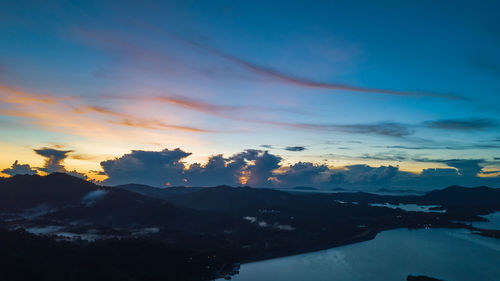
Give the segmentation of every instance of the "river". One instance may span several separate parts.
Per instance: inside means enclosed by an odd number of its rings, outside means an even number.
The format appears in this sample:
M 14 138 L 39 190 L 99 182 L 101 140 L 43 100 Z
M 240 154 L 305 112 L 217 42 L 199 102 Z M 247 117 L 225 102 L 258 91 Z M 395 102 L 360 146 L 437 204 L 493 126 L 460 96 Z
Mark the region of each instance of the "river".
M 416 230 L 396 229 L 382 232 L 373 240 L 315 252 L 249 263 L 241 265 L 240 274 L 232 278 L 237 281 L 327 281 L 338 280 L 355 281 L 361 280 L 382 281 L 404 281 L 409 274 L 418 275 L 425 275 L 449 281 L 492 280 L 500 280 L 500 240 L 471 234 L 465 229 L 422 229 Z M 497 220 L 490 223 L 484 223 L 482 227 L 496 228 Z M 500 217 L 499 212 L 488 216 L 496 219 Z

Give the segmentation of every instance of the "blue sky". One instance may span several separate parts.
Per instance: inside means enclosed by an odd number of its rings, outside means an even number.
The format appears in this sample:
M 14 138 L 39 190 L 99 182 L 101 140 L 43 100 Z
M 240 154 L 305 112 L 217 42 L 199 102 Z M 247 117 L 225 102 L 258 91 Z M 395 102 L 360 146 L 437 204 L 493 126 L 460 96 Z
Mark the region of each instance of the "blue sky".
M 146 2 L 59 1 L 37 2 L 3 1 L 0 5 L 0 30 L 2 37 L 0 48 L 0 126 L 3 131 L 0 144 L 5 152 L 0 167 L 7 168 L 16 160 L 40 168 L 47 162 L 33 149 L 46 148 L 73 151 L 63 160 L 68 169 L 89 174 L 103 172 L 101 162 L 119 157 L 133 150 L 159 151 L 178 147 L 192 154 L 182 161 L 205 163 L 211 155 L 222 154 L 229 158 L 247 149 L 266 150 L 281 157 L 281 171 L 300 161 L 337 169 L 350 165 L 398 166 L 399 170 L 419 173 L 426 168 L 453 168 L 446 160 L 479 160 L 482 168 L 476 176 L 495 177 L 500 169 L 500 131 L 498 125 L 500 97 L 500 21 L 496 13 L 500 7 L 496 1 L 381 1 L 176 1 Z M 301 151 L 289 151 L 284 147 L 303 146 Z

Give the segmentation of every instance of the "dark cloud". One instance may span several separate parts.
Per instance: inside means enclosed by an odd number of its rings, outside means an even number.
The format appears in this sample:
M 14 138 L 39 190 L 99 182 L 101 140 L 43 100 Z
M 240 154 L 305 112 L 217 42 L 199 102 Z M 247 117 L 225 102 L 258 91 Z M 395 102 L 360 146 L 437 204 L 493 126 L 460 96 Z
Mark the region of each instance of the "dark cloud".
M 161 151 L 134 151 L 119 158 L 101 162 L 103 173 L 109 177 L 104 183 L 113 185 L 131 183 L 140 183 L 155 186 L 173 185 L 200 186 L 230 185 L 232 186 L 247 185 L 255 187 L 279 187 L 312 186 L 320 188 L 343 188 L 361 190 L 375 190 L 381 188 L 390 188 L 399 189 L 403 188 L 425 190 L 444 187 L 455 184 L 470 186 L 483 185 L 500 186 L 500 180 L 499 176 L 479 177 L 483 173 L 483 165 L 490 163 L 482 159 L 412 159 L 420 162 L 445 164 L 450 168 L 431 168 L 425 169 L 420 173 L 413 173 L 402 171 L 396 166 L 384 166 L 374 167 L 362 164 L 333 168 L 324 164 L 316 164 L 308 162 L 300 162 L 287 166 L 280 164 L 282 158 L 267 151 L 249 149 L 231 156 L 215 155 L 211 156 L 205 164 L 195 163 L 187 166 L 182 160 L 191 154 L 178 149 L 172 150 L 165 149 Z M 392 160 L 406 159 L 406 155 L 389 152 L 385 154 L 365 155 L 365 158 L 384 160 Z M 490 174 L 494 172 L 485 172 Z
M 50 148 L 45 147 L 40 149 L 34 149 L 35 153 L 45 158 L 45 163 L 43 167 L 38 169 L 47 173 L 60 172 L 66 172 L 66 170 L 62 163 L 67 158 L 69 153 L 74 152 L 71 150 L 61 150 Z
M 375 146 L 378 148 L 400 149 L 411 150 L 457 150 L 480 149 L 491 149 L 500 148 L 499 144 L 491 144 L 486 143 L 482 144 L 476 144 L 455 144 L 451 145 L 449 144 L 444 146 L 441 144 L 437 144 L 433 146 L 429 145 L 425 145 L 419 146 L 418 145 L 412 146 L 399 145 L 387 146 Z
M 284 126 L 292 127 L 296 128 L 316 130 L 329 131 L 338 131 L 347 133 L 358 134 L 370 134 L 401 138 L 400 137 L 408 136 L 414 132 L 408 127 L 410 126 L 404 124 L 393 122 L 380 122 L 382 123 L 368 124 L 349 124 L 345 125 L 327 124 L 313 124 L 291 123 L 278 123 Z
M 445 164 L 450 167 L 456 168 L 459 175 L 476 177 L 478 173 L 482 173 L 483 166 L 479 165 L 486 161 L 483 159 L 431 159 L 423 158 L 421 159 L 412 159 L 415 161 L 420 162 L 437 163 L 441 163 Z
M 280 167 L 279 163 L 282 159 L 281 157 L 271 154 L 266 151 L 254 150 L 245 150 L 247 151 L 237 154 L 232 157 L 233 161 L 239 162 L 244 161 L 250 161 L 245 168 L 242 176 L 247 178 L 245 184 L 252 186 L 265 186 L 270 184 L 270 179 L 273 175 L 274 170 Z
M 405 153 L 394 151 L 390 151 L 388 152 L 383 152 L 372 154 L 367 153 L 361 154 L 363 155 L 358 158 L 365 159 L 375 160 L 394 161 L 400 161 L 407 160 L 409 156 Z
M 284 150 L 296 152 L 298 152 L 306 150 L 306 148 L 302 146 L 287 146 L 289 147 L 285 147 Z
M 457 169 L 460 175 L 467 176 L 477 176 L 477 174 L 481 172 L 483 168 L 480 164 L 484 162 L 484 160 L 474 160 L 476 159 L 471 160 L 455 159 L 450 159 L 452 160 L 447 160 L 442 162 L 449 166 Z
M 186 180 L 187 178 L 186 184 L 192 186 L 207 186 L 228 185 L 235 186 L 240 184 L 240 175 L 246 165 L 246 161 L 237 161 L 233 159 L 224 158 L 222 155 L 216 155 L 209 158 L 208 162 L 204 166 L 198 163 L 191 164 L 185 172 Z
M 454 177 L 459 175 L 458 171 L 457 169 L 447 168 L 426 168 L 428 169 L 423 169 L 421 173 L 421 176 L 426 177 Z
M 346 175 L 346 179 L 350 184 L 357 185 L 378 185 L 387 184 L 399 171 L 398 167 L 390 166 L 381 166 L 376 168 L 366 165 L 362 164 L 360 165 L 354 165 L 346 166 L 347 171 L 343 173 Z
M 113 185 L 132 183 L 140 183 L 155 186 L 177 186 L 181 185 L 194 186 L 233 185 L 248 184 L 254 186 L 264 186 L 269 185 L 269 179 L 273 174 L 273 170 L 279 168 L 280 157 L 261 150 L 249 150 L 236 154 L 226 159 L 221 155 L 212 156 L 205 165 L 195 163 L 187 167 L 181 160 L 192 154 L 178 149 L 173 150 L 151 151 L 134 151 L 119 158 L 100 162 L 104 172 L 108 177 L 103 183 Z
M 273 149 L 274 147 L 271 145 L 260 145 L 260 147 L 269 149 Z
M 498 125 L 497 121 L 492 119 L 482 118 L 471 118 L 467 119 L 447 119 L 423 122 L 423 125 L 427 127 L 432 128 L 446 130 L 461 130 L 465 131 L 478 130 L 482 130 L 497 127 Z
M 13 165 L 9 168 L 7 168 L 1 171 L 3 173 L 12 176 L 19 174 L 20 175 L 26 175 L 24 174 L 33 175 L 37 173 L 37 171 L 36 170 L 31 168 L 29 164 L 19 164 L 17 160 L 12 164 Z
M 386 146 L 383 148 L 395 149 L 399 149 L 416 150 L 420 150 L 433 149 L 437 149 L 436 147 L 428 146 L 410 146 L 398 145 L 394 145 L 392 146 Z
M 34 150 L 37 154 L 45 158 L 45 162 L 43 167 L 37 169 L 44 172 L 48 173 L 52 173 L 57 172 L 66 173 L 78 177 L 86 179 L 88 178 L 84 174 L 80 173 L 75 170 L 69 171 L 64 167 L 63 163 L 65 159 L 70 155 L 68 154 L 74 151 L 72 150 L 61 150 L 45 147 L 43 148 Z
M 103 183 L 113 185 L 132 183 L 140 183 L 154 186 L 175 185 L 184 185 L 183 175 L 184 165 L 180 160 L 192 154 L 179 149 L 171 150 L 166 149 L 161 151 L 147 151 L 135 150 L 118 158 L 101 162 L 100 164 L 108 178 Z
M 500 172 L 499 170 L 495 170 L 493 171 L 481 171 L 481 174 L 487 175 L 489 174 L 493 174 L 500 173 Z
M 303 162 L 299 162 L 286 168 L 285 171 L 276 175 L 275 185 L 287 187 L 300 186 L 314 186 L 323 185 L 330 180 L 329 168 L 325 165 L 316 165 L 312 163 Z

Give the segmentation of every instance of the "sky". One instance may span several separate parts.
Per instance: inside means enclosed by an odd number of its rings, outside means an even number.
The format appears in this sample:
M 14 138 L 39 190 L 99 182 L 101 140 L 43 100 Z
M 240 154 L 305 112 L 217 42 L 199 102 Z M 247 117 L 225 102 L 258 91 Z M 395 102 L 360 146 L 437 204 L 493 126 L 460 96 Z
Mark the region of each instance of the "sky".
M 500 19 L 497 14 L 500 4 L 496 1 L 134 1 L 8 1 L 0 2 L 0 143 L 2 176 L 30 173 L 66 172 L 111 184 L 134 182 L 156 185 L 201 185 L 220 184 L 280 187 L 288 186 L 424 188 L 428 186 L 442 187 L 453 184 L 500 186 Z

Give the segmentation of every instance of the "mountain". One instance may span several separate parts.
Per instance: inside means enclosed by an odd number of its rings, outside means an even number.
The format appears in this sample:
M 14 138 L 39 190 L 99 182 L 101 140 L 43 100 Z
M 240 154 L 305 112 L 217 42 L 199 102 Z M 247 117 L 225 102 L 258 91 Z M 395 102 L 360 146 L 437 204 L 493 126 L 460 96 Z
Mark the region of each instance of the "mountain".
M 201 189 L 200 187 L 174 187 L 162 188 L 139 184 L 127 184 L 123 185 L 119 185 L 114 187 L 138 193 L 142 195 L 154 198 L 164 199 L 168 199 L 176 196 L 193 192 L 197 191 Z
M 170 198 L 169 200 L 174 200 L 176 204 L 199 210 L 228 211 L 239 209 L 249 209 L 262 208 L 272 206 L 294 197 L 292 194 L 286 192 L 269 189 L 261 189 L 246 187 L 240 187 L 219 186 L 213 187 L 203 188 L 195 192 L 187 193 Z
M 99 270 L 112 271 L 115 266 L 128 277 L 138 273 L 143 265 L 130 263 L 135 262 L 158 265 L 150 268 L 152 276 L 137 275 L 126 280 L 164 280 L 164 273 L 173 272 L 182 266 L 188 270 L 203 268 L 203 275 L 215 280 L 216 274 L 233 269 L 232 261 L 251 261 L 318 250 L 373 239 L 380 231 L 398 228 L 449 227 L 467 227 L 456 220 L 481 220 L 477 215 L 488 211 L 500 210 L 500 190 L 484 187 L 472 188 L 452 187 L 418 196 L 388 196 L 360 192 L 354 193 L 343 192 L 335 193 L 290 192 L 268 189 L 223 186 L 200 188 L 159 188 L 133 184 L 116 187 L 101 186 L 64 174 L 56 173 L 44 177 L 36 176 L 18 176 L 0 180 L 0 238 L 0 256 L 5 256 L 7 261 L 20 256 L 32 266 L 55 273 L 54 265 L 61 261 L 68 261 L 68 269 L 73 277 L 80 267 L 86 272 L 94 272 L 97 265 Z M 440 205 L 446 208 L 446 212 L 439 213 L 407 212 L 401 209 L 371 206 L 370 203 L 381 203 L 385 202 Z M 38 265 L 32 256 L 44 256 L 47 247 L 58 257 L 49 264 Z M 92 260 L 96 254 L 104 261 L 109 260 L 111 267 L 102 267 Z M 164 265 L 156 259 L 167 260 L 181 257 L 182 262 Z M 36 249 L 31 247 L 21 254 L 17 250 L 27 243 L 36 243 Z M 85 252 L 91 258 L 72 263 L 70 257 L 76 259 Z M 43 234 L 43 239 L 28 234 L 22 230 Z M 190 267 L 192 260 L 197 259 L 198 267 Z M 56 244 L 61 240 L 71 241 L 71 244 Z M 28 211 L 33 209 L 44 210 L 37 213 Z M 78 239 L 88 239 L 96 242 L 86 242 Z M 114 254 L 123 256 L 116 260 Z M 151 252 L 157 250 L 156 254 L 151 257 Z M 126 247 L 135 247 L 130 252 Z M 156 278 L 161 271 L 162 278 Z M 67 252 L 68 247 L 75 249 Z
M 175 205 L 167 201 L 143 195 L 120 188 L 100 186 L 63 173 L 54 173 L 47 176 L 29 175 L 18 176 L 0 180 L 0 213 L 20 214 L 26 220 L 42 219 L 57 224 L 68 224 L 72 222 L 79 222 L 83 224 L 101 225 L 111 227 L 159 227 L 181 231 L 196 232 L 217 220 L 221 222 L 231 220 L 231 216 L 201 212 Z
M 58 208 L 63 206 L 80 204 L 84 196 L 90 192 L 100 189 L 100 187 L 96 185 L 79 178 L 62 173 L 54 173 L 47 176 L 29 175 L 19 175 L 9 178 L 2 178 L 0 182 L 0 211 L 5 212 L 16 212 L 23 211 L 27 209 L 34 208 L 44 204 L 54 208 Z

